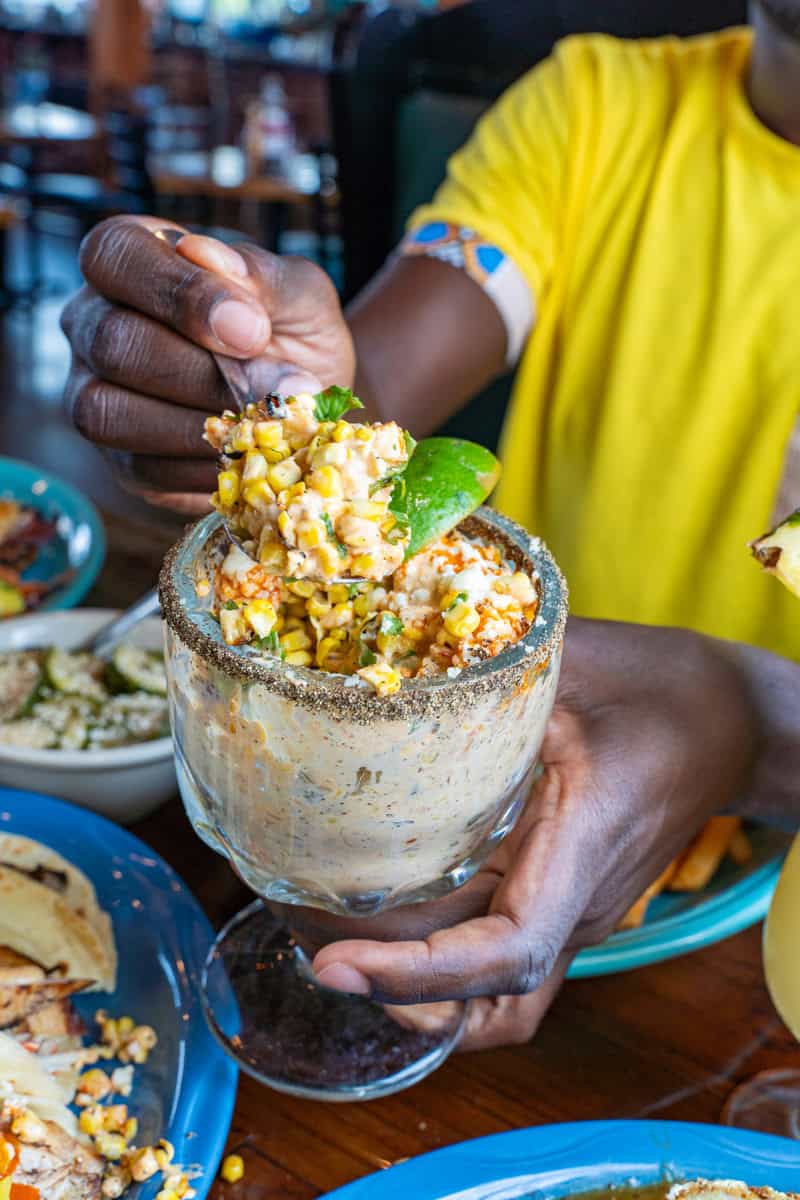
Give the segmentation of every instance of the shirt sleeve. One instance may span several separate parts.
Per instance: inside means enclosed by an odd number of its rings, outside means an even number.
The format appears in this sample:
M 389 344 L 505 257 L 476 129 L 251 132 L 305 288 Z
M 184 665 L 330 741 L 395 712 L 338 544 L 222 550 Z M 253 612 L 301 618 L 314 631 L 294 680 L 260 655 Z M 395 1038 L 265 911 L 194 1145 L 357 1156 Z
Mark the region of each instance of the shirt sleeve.
M 534 324 L 536 309 L 549 286 L 556 254 L 566 172 L 569 115 L 562 57 L 558 51 L 513 85 L 480 121 L 470 140 L 450 160 L 447 176 L 431 202 L 413 213 L 400 252 L 404 255 L 424 254 L 442 259 L 469 273 L 494 300 L 506 325 L 508 363 L 515 363 Z

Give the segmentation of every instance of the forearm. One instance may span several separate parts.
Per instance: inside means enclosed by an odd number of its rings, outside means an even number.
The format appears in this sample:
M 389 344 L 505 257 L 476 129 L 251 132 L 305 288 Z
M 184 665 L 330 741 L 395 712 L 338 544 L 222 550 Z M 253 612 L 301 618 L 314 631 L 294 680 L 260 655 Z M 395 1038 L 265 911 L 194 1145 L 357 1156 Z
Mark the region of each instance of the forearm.
M 792 826 L 800 825 L 800 665 L 753 647 L 732 643 L 722 643 L 723 654 L 734 664 L 746 690 L 758 725 L 758 750 L 754 769 L 740 809 L 743 815 L 765 821 Z
M 350 305 L 347 316 L 355 345 L 357 360 L 356 391 L 373 419 L 395 420 L 418 436 L 430 434 L 505 368 L 506 336 L 503 322 L 492 300 L 464 272 L 436 260 L 420 257 L 392 261 Z

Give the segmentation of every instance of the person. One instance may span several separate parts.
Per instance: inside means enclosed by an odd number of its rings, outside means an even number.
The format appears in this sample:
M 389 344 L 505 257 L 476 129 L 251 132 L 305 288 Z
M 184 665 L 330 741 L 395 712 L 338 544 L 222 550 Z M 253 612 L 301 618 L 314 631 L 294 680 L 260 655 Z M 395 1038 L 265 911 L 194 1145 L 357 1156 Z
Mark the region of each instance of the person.
M 74 359 L 66 394 L 78 427 L 116 460 L 128 483 L 154 502 L 189 512 L 205 509 L 215 473 L 211 452 L 199 438 L 205 412 L 225 405 L 224 389 L 208 349 L 244 357 L 253 387 L 264 391 L 353 382 L 369 409 L 425 434 L 509 364 L 520 360 L 505 436 L 499 506 L 546 538 L 569 578 L 573 613 L 567 640 L 562 690 L 545 750 L 546 772 L 517 830 L 488 870 L 431 915 L 417 911 L 420 938 L 409 943 L 368 939 L 322 950 L 316 965 L 327 980 L 390 1000 L 526 996 L 475 1007 L 482 1044 L 531 1032 L 576 946 L 600 937 L 710 813 L 727 807 L 762 815 L 792 792 L 779 772 L 797 771 L 796 745 L 786 727 L 798 715 L 797 667 L 769 653 L 797 658 L 797 617 L 791 601 L 749 562 L 744 543 L 769 524 L 772 511 L 800 504 L 797 375 L 800 359 L 793 304 L 800 267 L 800 0 L 758 0 L 752 27 L 694 39 L 623 43 L 607 37 L 570 38 L 502 98 L 458 155 L 433 203 L 415 215 L 401 250 L 343 318 L 333 288 L 313 264 L 188 236 L 175 253 L 153 236 L 156 219 L 112 219 L 90 234 L 80 256 L 87 284 L 64 313 Z

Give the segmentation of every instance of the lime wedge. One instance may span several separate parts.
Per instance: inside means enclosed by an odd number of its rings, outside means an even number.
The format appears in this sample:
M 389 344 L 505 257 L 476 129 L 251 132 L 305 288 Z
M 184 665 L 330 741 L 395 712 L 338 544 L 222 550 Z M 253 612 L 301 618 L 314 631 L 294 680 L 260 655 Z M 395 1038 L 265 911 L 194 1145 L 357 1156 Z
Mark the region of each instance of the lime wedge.
M 766 570 L 774 574 L 796 595 L 800 597 L 800 509 L 798 509 L 771 532 L 751 543 L 751 548 L 755 557 Z
M 403 473 L 397 480 L 389 508 L 402 528 L 409 527 L 411 536 L 405 555 L 407 559 L 452 529 L 485 501 L 495 487 L 501 472 L 501 464 L 490 451 L 479 445 L 465 440 L 443 437 L 434 437 L 418 442 Z

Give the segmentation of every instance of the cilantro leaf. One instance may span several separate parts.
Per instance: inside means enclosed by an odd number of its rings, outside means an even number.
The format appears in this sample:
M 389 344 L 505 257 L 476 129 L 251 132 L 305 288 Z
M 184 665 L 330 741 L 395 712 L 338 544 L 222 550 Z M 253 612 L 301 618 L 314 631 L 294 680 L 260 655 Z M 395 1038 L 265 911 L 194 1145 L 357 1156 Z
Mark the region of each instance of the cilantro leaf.
M 281 649 L 277 630 L 272 630 L 269 634 L 263 637 L 255 639 L 256 644 L 260 650 L 274 654 L 283 656 Z
M 239 606 L 236 602 L 232 600 L 228 600 L 223 603 L 222 608 L 225 610 L 231 611 L 238 610 Z
M 445 611 L 449 612 L 459 604 L 468 601 L 468 593 L 463 591 L 458 592 Z
M 379 629 L 381 634 L 389 636 L 399 636 L 403 631 L 403 624 L 400 618 L 394 614 L 389 612 L 384 612 L 381 617 Z
M 366 645 L 362 643 L 362 645 L 359 660 L 359 667 L 365 667 L 373 665 L 377 660 L 376 654 Z
M 351 600 L 357 597 L 360 593 L 362 585 L 358 582 L 347 584 L 347 590 L 348 600 Z
M 325 527 L 329 540 L 335 545 L 340 556 L 343 558 L 348 558 L 348 551 L 346 546 L 337 538 L 331 518 L 327 512 L 322 512 L 321 518 Z
M 342 388 L 336 385 L 332 385 L 314 397 L 315 401 L 315 416 L 318 421 L 337 421 L 347 412 L 353 409 L 359 409 L 364 407 L 362 403 L 353 393 L 351 389 Z
M 412 436 L 408 431 L 404 430 L 404 436 L 406 451 L 409 458 L 412 456 L 417 444 L 416 440 Z

